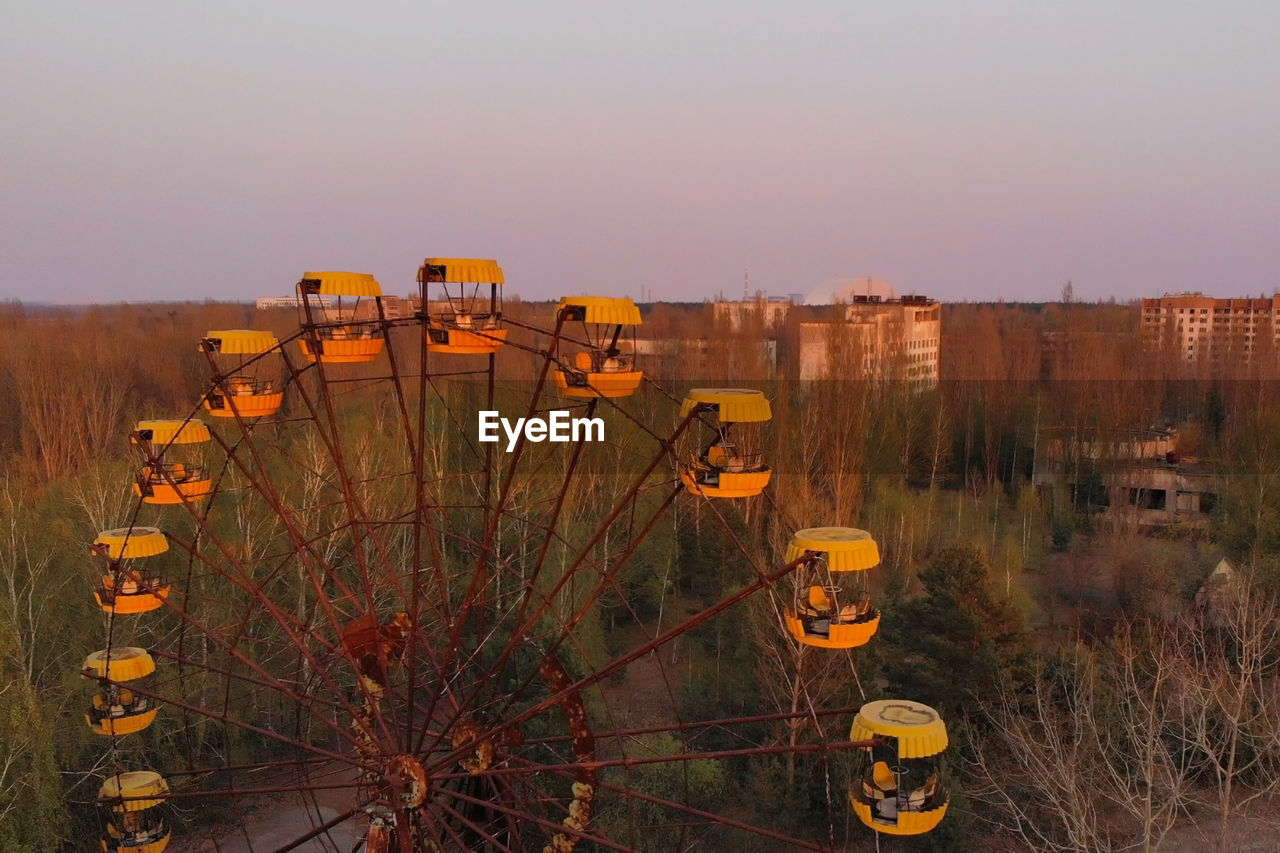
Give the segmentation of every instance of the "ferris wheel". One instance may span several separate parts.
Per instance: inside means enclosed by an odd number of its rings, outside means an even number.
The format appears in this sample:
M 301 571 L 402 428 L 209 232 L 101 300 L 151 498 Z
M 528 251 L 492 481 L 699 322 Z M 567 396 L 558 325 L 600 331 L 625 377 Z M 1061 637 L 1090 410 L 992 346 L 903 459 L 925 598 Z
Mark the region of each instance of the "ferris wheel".
M 777 622 L 763 628 L 820 651 L 852 648 L 870 640 L 881 617 L 865 592 L 845 589 L 880 560 L 869 535 L 841 527 L 799 530 L 784 558 L 764 566 L 741 547 L 745 581 L 708 602 L 655 616 L 634 603 L 628 584 L 637 572 L 656 571 L 647 549 L 682 502 L 706 502 L 720 523 L 771 482 L 764 440 L 770 402 L 755 389 L 701 388 L 676 399 L 645 379 L 633 340 L 641 313 L 627 298 L 567 297 L 540 323 L 503 315 L 503 270 L 492 260 L 428 258 L 417 273 L 420 290 L 409 311 L 393 310 L 373 275 L 309 271 L 297 282 L 297 326 L 272 330 L 213 330 L 197 343 L 212 377 L 190 413 L 139 422 L 128 438 L 137 458 L 133 515 L 93 540 L 94 594 L 105 616 L 105 646 L 85 659 L 86 721 L 102 741 L 109 773 L 98 790 L 102 849 L 109 852 L 323 850 L 405 853 L 436 850 L 539 851 L 682 849 L 707 840 L 748 840 L 764 849 L 832 849 L 847 816 L 897 835 L 929 831 L 947 809 L 936 766 L 921 763 L 946 747 L 945 728 L 932 710 L 910 703 L 856 710 L 804 704 L 788 712 L 733 716 L 678 701 L 686 671 L 666 653 L 717 619 L 742 619 L 750 599 L 776 602 Z M 863 766 L 829 784 L 824 827 L 808 834 L 780 827 L 766 808 L 703 803 L 697 788 L 707 761 L 733 761 L 739 774 L 778 756 L 812 756 L 832 778 L 840 755 L 856 756 Z M 486 442 L 476 428 L 481 410 L 525 425 Z M 818 734 L 813 742 L 762 735 L 762 725 L 802 723 Z M 561 441 L 552 410 L 570 413 Z

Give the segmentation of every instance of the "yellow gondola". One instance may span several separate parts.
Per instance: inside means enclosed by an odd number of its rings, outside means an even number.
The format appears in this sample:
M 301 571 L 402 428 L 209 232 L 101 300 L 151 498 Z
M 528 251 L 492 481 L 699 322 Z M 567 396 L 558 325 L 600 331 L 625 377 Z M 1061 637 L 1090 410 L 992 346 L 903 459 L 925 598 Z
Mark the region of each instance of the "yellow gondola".
M 732 498 L 753 496 L 761 493 L 770 480 L 771 471 L 763 459 L 763 424 L 771 419 L 770 403 L 761 392 L 747 389 L 692 389 L 683 400 L 681 415 L 685 417 L 696 410 L 712 415 L 715 437 L 710 444 L 689 456 L 689 461 L 681 463 L 680 476 L 689 493 L 709 497 Z
M 160 853 L 167 848 L 170 838 L 170 831 L 161 810 L 169 791 L 169 786 L 161 775 L 152 771 L 129 771 L 109 777 L 100 788 L 98 796 L 99 807 L 105 812 L 106 837 L 101 840 L 101 849 L 107 853 Z
M 439 353 L 468 354 L 492 354 L 499 350 L 507 338 L 508 330 L 502 327 L 501 289 L 504 283 L 503 271 L 496 261 L 484 259 L 442 258 L 425 258 L 416 278 L 422 287 L 423 309 L 428 321 L 428 351 Z M 430 300 L 428 284 L 440 284 L 444 299 Z M 483 292 L 482 285 L 488 285 L 487 293 Z
M 134 647 L 118 647 L 94 652 L 85 659 L 81 672 L 85 677 L 98 680 L 101 688 L 94 696 L 85 718 L 91 729 L 97 734 L 105 736 L 121 736 L 142 731 L 152 724 L 159 710 L 154 701 L 126 684 L 133 682 L 141 682 L 135 686 L 145 687 L 145 680 L 155 672 L 156 667 L 150 654 L 143 649 Z
M 284 395 L 277 364 L 266 362 L 266 356 L 278 350 L 279 343 L 275 335 L 269 332 L 249 330 L 217 330 L 208 332 L 198 345 L 202 351 L 210 354 L 215 367 L 214 387 L 206 394 L 202 404 L 212 417 L 232 418 L 238 414 L 241 418 L 256 418 L 275 414 L 282 405 Z
M 144 613 L 160 608 L 170 592 L 170 586 L 161 573 L 138 562 L 165 553 L 169 546 L 167 538 L 159 529 L 150 527 L 110 529 L 99 533 L 90 547 L 90 553 L 108 560 L 108 572 L 102 578 L 102 586 L 95 591 L 95 598 L 99 606 L 106 612 L 124 615 Z
M 796 570 L 796 600 L 785 610 L 785 621 L 790 634 L 803 644 L 823 648 L 850 649 L 867 643 L 876 632 L 880 621 L 880 611 L 871 605 L 870 595 L 865 585 L 866 571 L 879 564 L 880 558 L 876 543 L 867 531 L 842 527 L 821 527 L 796 531 L 787 549 L 786 558 L 788 565 L 804 557 L 804 561 Z
M 861 772 L 848 791 L 852 807 L 862 822 L 875 831 L 895 835 L 919 835 L 933 830 L 944 818 L 949 802 L 949 797 L 940 779 L 942 769 L 941 758 L 948 745 L 946 728 L 937 711 L 926 705 L 906 700 L 879 700 L 862 706 L 855 718 L 849 738 L 861 746 Z
M 304 273 L 297 285 L 304 333 L 298 340 L 304 356 L 310 361 L 315 361 L 317 352 L 321 362 L 327 364 L 372 362 L 382 352 L 385 343 L 378 306 L 382 293 L 380 285 L 372 275 L 359 273 L 328 271 Z M 322 301 L 321 297 L 337 297 L 333 302 Z
M 208 428 L 201 420 L 145 420 L 138 423 L 130 438 L 143 455 L 144 464 L 133 486 L 134 494 L 142 497 L 144 502 L 154 504 L 176 504 L 204 499 L 212 491 L 212 482 L 200 461 L 197 446 L 211 440 Z
M 556 314 L 566 323 L 562 330 L 567 335 L 570 331 L 567 324 L 580 322 L 586 348 L 573 353 L 568 359 L 561 361 L 554 373 L 556 383 L 562 396 L 581 399 L 627 397 L 634 393 L 642 381 L 643 372 L 635 368 L 634 328 L 642 322 L 639 309 L 632 300 L 624 298 L 582 296 L 562 298 Z M 629 330 L 630 340 L 622 339 Z

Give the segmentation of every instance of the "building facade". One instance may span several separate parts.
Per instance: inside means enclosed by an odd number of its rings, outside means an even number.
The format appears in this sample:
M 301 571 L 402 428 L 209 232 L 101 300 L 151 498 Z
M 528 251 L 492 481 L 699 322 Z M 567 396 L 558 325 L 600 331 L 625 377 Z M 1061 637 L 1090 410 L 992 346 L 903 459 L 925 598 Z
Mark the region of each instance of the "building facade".
M 1264 298 L 1217 299 L 1195 292 L 1172 294 L 1153 299 L 1143 299 L 1141 324 L 1144 347 L 1167 354 L 1177 353 L 1182 361 L 1224 365 L 1230 363 L 1243 364 L 1265 357 L 1274 359 L 1280 334 L 1280 295 Z
M 377 301 L 371 298 L 341 301 L 337 297 L 312 295 L 312 306 L 323 309 L 323 315 L 316 318 L 324 322 L 338 322 L 341 318 L 357 321 L 373 320 L 378 318 Z M 417 296 L 402 297 L 384 294 L 381 298 L 384 317 L 391 320 L 412 317 L 421 305 L 421 298 Z M 284 297 L 264 297 L 256 299 L 256 309 L 261 310 L 289 309 L 299 310 L 298 296 Z M 348 313 L 340 316 L 338 312 L 340 304 Z M 354 313 L 349 314 L 354 304 Z M 448 307 L 445 302 L 438 305 Z M 438 303 L 431 303 L 434 309 Z
M 775 331 L 780 329 L 795 301 L 795 297 L 770 297 L 758 291 L 754 299 L 745 299 L 741 301 L 717 301 L 714 306 L 714 317 L 717 323 L 734 332 L 745 330 Z
M 777 341 L 770 338 L 729 341 L 722 339 L 670 338 L 650 339 L 640 338 L 635 341 L 635 354 L 642 358 L 648 375 L 661 380 L 671 380 L 701 377 L 728 382 L 762 380 L 776 375 L 778 366 Z
M 1177 452 L 1177 434 L 1171 430 L 1116 430 L 1103 440 L 1089 435 L 1081 437 L 1066 429 L 1045 430 L 1035 447 L 1032 480 L 1037 487 L 1064 490 L 1077 511 L 1089 509 L 1138 523 L 1138 527 L 1159 527 L 1175 523 L 1205 526 L 1217 505 L 1221 484 L 1213 461 L 1183 456 Z
M 874 296 L 856 296 L 844 309 L 844 321 L 800 322 L 798 333 L 799 378 L 803 381 L 831 378 L 858 378 L 905 381 L 931 386 L 938 382 L 941 329 L 941 305 L 928 297 L 909 295 L 885 301 Z

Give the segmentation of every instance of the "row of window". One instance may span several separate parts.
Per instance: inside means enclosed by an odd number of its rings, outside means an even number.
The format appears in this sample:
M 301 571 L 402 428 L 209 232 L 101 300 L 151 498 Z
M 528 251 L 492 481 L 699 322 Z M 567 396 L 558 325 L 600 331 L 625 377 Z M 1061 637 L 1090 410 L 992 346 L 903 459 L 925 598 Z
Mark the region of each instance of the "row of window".
M 1199 317 L 1177 318 L 1177 324 L 1180 328 L 1184 323 L 1195 324 L 1198 322 L 1201 324 L 1207 324 L 1209 318 L 1204 316 Z M 1234 318 L 1245 325 L 1264 324 L 1269 318 L 1259 316 L 1256 320 L 1254 317 Z M 1215 324 L 1230 324 L 1234 319 L 1230 317 L 1214 317 L 1213 319 Z M 1154 317 L 1147 317 L 1143 321 L 1148 324 L 1154 324 L 1158 322 L 1163 325 L 1163 319 Z
M 1274 309 L 1270 308 L 1237 308 L 1213 308 L 1214 315 L 1233 315 L 1270 314 L 1274 313 Z M 1155 315 L 1159 314 L 1170 315 L 1174 314 L 1176 309 L 1168 307 L 1160 308 L 1150 307 L 1143 310 L 1146 315 Z M 1195 314 L 1207 315 L 1210 311 L 1206 308 L 1196 309 L 1178 308 L 1176 313 L 1180 315 Z

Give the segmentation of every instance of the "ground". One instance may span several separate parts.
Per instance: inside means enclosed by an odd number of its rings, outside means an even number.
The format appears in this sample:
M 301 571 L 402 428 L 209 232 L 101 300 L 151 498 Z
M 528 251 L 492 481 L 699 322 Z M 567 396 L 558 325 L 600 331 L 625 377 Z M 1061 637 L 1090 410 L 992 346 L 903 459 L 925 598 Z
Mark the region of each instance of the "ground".
M 299 795 L 254 798 L 243 805 L 243 828 L 228 828 L 219 832 L 215 840 L 200 840 L 175 836 L 168 850 L 172 853 L 247 853 L 251 851 L 274 850 L 306 834 L 325 822 L 350 809 L 352 790 L 348 789 L 315 791 L 314 801 Z M 330 833 L 334 842 L 314 840 L 295 848 L 300 853 L 346 853 L 353 850 L 364 834 L 363 826 L 357 820 L 346 822 Z M 346 768 L 318 771 L 315 778 L 326 777 L 321 784 L 349 781 L 351 771 Z M 253 847 L 248 846 L 247 838 L 252 839 Z

